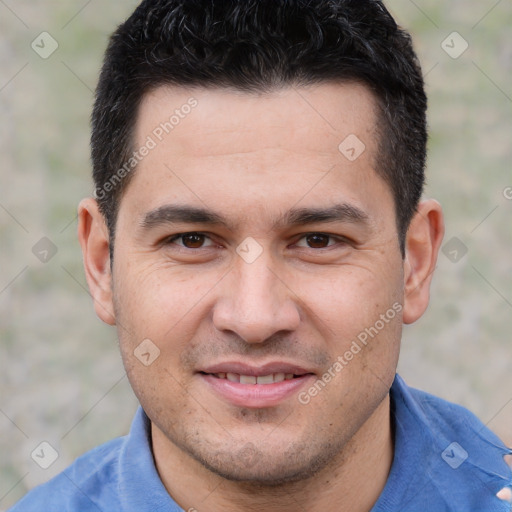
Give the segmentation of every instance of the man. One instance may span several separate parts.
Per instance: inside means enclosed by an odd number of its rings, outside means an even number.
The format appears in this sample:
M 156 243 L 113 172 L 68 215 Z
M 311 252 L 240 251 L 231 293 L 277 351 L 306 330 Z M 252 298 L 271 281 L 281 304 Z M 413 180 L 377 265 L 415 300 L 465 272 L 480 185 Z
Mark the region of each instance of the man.
M 82 456 L 59 476 L 28 494 L 12 511 L 298 511 L 506 511 L 512 475 L 503 458 L 512 452 L 473 415 L 461 407 L 408 387 L 396 374 L 402 326 L 417 320 L 428 307 L 430 283 L 444 231 L 441 207 L 435 200 L 421 200 L 426 144 L 426 101 L 421 73 L 407 33 L 400 30 L 379 0 L 151 0 L 143 2 L 111 38 L 100 78 L 93 115 L 92 154 L 96 197 L 83 200 L 79 207 L 79 235 L 87 278 L 98 317 L 117 327 L 124 366 L 141 405 L 128 436 L 110 442 Z

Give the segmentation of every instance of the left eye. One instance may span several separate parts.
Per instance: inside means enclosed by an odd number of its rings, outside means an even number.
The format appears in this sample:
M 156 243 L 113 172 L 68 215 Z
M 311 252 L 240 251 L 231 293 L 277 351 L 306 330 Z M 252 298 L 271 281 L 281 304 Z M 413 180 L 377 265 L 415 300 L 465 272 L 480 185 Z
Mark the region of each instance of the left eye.
M 322 248 L 328 247 L 335 244 L 336 240 L 333 236 L 321 233 L 312 233 L 302 237 L 296 245 L 300 247 L 305 247 L 317 249 Z M 306 243 L 301 243 L 303 241 Z
M 206 235 L 201 233 L 193 232 L 185 233 L 174 236 L 168 239 L 167 243 L 176 243 L 177 240 L 181 240 L 181 243 L 176 244 L 189 249 L 197 249 L 213 245 L 212 240 Z M 211 242 L 207 245 L 205 245 L 206 240 L 207 241 Z

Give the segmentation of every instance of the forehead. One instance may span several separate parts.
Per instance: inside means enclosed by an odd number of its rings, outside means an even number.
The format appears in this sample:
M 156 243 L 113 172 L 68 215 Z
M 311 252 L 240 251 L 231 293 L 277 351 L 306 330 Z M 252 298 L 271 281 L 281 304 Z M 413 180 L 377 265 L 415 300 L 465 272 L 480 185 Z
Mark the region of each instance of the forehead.
M 310 148 L 317 152 L 332 152 L 347 135 L 354 134 L 364 141 L 368 149 L 372 149 L 376 133 L 377 112 L 377 102 L 372 92 L 365 85 L 353 83 L 331 83 L 327 82 L 306 87 L 287 86 L 268 92 L 245 92 L 229 88 L 190 88 L 163 86 L 157 88 L 144 96 L 139 109 L 136 127 L 136 139 L 140 142 L 151 133 L 159 142 L 179 144 L 184 151 L 192 149 L 195 155 L 228 153 L 236 142 L 238 149 L 249 151 L 266 146 L 284 146 L 288 144 L 300 144 L 305 150 Z M 211 147 L 210 141 L 215 143 L 215 148 Z M 192 129 L 195 136 L 190 137 Z
M 134 138 L 136 151 L 149 146 L 137 165 L 135 176 L 128 187 L 127 195 L 132 197 L 139 213 L 177 201 L 202 206 L 238 205 L 240 214 L 247 212 L 251 204 L 261 212 L 287 205 L 324 202 L 339 203 L 341 199 L 360 206 L 372 183 L 382 192 L 383 183 L 374 170 L 377 153 L 376 99 L 365 86 L 351 83 L 324 83 L 309 87 L 286 87 L 265 93 L 251 93 L 222 89 L 160 87 L 144 96 L 139 109 Z

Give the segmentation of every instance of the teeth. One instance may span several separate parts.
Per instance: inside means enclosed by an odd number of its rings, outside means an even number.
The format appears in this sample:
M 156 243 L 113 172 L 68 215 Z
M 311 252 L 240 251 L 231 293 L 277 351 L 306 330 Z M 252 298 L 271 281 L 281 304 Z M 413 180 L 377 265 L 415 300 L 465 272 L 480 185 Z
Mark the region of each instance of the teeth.
M 219 373 L 215 374 L 218 378 L 222 379 L 226 379 L 232 382 L 235 382 L 243 384 L 259 384 L 263 385 L 276 383 L 281 382 L 285 380 L 290 380 L 294 378 L 294 373 L 277 373 L 260 376 L 238 375 L 240 374 L 231 373 L 227 373 Z
M 274 382 L 274 378 L 272 374 L 268 374 L 270 375 L 262 376 L 258 376 L 257 379 L 257 384 L 271 384 Z
M 283 373 L 277 373 L 275 374 L 274 375 L 274 382 L 280 382 L 285 380 L 285 374 Z

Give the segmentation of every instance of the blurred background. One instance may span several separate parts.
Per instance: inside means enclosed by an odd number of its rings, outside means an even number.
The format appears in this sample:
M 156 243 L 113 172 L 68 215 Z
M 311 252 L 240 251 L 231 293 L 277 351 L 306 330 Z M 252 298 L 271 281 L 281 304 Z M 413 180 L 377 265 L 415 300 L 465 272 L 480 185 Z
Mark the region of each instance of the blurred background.
M 130 389 L 118 353 L 116 331 L 97 320 L 87 289 L 76 234 L 76 208 L 80 199 L 92 193 L 89 154 L 89 118 L 97 77 L 109 34 L 135 7 L 138 1 L 87 0 L 0 0 L 0 463 L 0 511 L 4 511 L 31 488 L 58 473 L 84 451 L 128 431 L 137 403 Z M 425 75 L 429 97 L 430 140 L 426 195 L 439 199 L 446 213 L 446 236 L 434 279 L 430 309 L 420 321 L 405 328 L 399 372 L 409 384 L 465 406 L 512 446 L 512 169 L 512 3 L 508 0 L 388 0 L 387 4 L 398 22 L 412 33 Z M 34 463 L 42 442 L 51 443 L 59 456 L 47 470 Z

